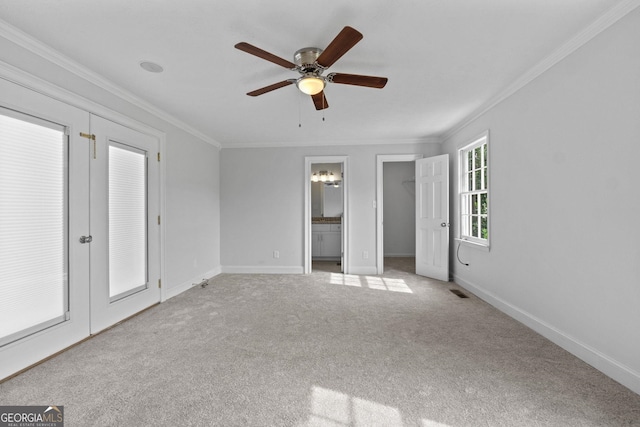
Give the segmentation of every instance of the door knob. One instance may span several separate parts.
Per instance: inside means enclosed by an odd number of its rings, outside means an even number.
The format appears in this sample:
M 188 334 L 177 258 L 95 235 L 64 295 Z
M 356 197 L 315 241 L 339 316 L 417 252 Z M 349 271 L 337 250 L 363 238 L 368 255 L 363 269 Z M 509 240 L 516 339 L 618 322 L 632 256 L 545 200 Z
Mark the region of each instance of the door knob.
M 88 235 L 90 236 L 81 236 L 79 240 L 81 244 L 90 243 L 92 240 L 92 236 Z
M 448 223 L 442 222 L 441 225 L 441 227 L 447 227 L 448 225 Z

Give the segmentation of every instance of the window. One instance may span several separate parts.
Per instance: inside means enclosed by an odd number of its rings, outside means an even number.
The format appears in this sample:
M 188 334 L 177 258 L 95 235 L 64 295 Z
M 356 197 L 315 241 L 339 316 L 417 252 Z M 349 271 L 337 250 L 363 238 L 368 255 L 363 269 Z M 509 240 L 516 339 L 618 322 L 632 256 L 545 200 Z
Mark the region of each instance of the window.
M 459 161 L 460 181 L 459 185 L 460 205 L 460 239 L 488 247 L 489 243 L 489 163 L 488 154 L 489 136 L 487 131 L 483 135 L 467 145 L 459 149 Z

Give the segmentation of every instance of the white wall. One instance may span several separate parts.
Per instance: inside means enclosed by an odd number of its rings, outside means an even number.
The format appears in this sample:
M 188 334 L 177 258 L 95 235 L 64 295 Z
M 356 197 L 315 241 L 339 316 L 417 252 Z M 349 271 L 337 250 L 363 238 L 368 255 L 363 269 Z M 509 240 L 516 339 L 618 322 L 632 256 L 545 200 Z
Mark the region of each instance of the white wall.
M 165 234 L 165 261 L 163 283 L 163 298 L 170 297 L 191 286 L 192 281 L 198 281 L 220 271 L 219 190 L 219 150 L 196 136 L 157 116 L 70 72 L 6 38 L 0 36 L 0 75 L 9 74 L 1 70 L 12 70 L 10 74 L 25 72 L 63 89 L 74 93 L 96 104 L 166 133 L 166 143 L 163 155 L 165 167 L 165 215 L 163 227 Z
M 415 162 L 384 162 L 383 166 L 384 234 L 384 256 L 415 256 Z
M 415 144 L 317 147 L 250 148 L 232 149 L 224 148 L 221 152 L 221 239 L 223 251 L 221 260 L 224 271 L 301 272 L 303 267 L 304 223 L 304 186 L 308 178 L 304 176 L 305 156 L 345 155 L 349 157 L 349 232 L 349 253 L 351 273 L 376 274 L 376 211 L 373 205 L 376 195 L 376 154 L 402 154 L 419 153 L 427 156 L 440 154 L 440 144 Z M 276 170 L 278 178 L 274 183 L 263 178 L 272 175 Z M 280 258 L 273 259 L 273 250 L 280 251 Z M 363 252 L 368 252 L 368 258 L 363 258 Z
M 192 283 L 197 283 L 204 279 L 220 273 L 220 184 L 219 180 L 220 160 L 220 150 L 214 146 L 186 137 L 173 140 L 172 144 L 167 143 L 167 208 L 166 279 L 170 287 L 176 287 L 176 291 L 190 287 Z
M 469 267 L 459 264 L 452 253 L 454 278 L 457 282 L 522 321 L 640 394 L 640 341 L 638 333 L 640 322 L 640 229 L 636 226 L 640 203 L 637 179 L 640 151 L 640 11 L 635 10 L 526 86 L 471 123 L 447 141 L 442 148 L 455 160 L 451 170 L 456 171 L 456 149 L 486 129 L 490 130 L 491 251 L 487 252 L 463 246 L 459 254 Z M 453 213 L 457 212 L 457 197 L 452 197 Z M 455 171 L 451 188 L 457 188 Z M 452 232 L 458 235 L 457 219 Z

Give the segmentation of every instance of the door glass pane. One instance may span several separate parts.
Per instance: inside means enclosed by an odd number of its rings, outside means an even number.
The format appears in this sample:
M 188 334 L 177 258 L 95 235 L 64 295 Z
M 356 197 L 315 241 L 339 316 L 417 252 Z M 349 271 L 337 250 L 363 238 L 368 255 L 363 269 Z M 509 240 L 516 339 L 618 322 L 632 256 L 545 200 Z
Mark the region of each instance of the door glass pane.
M 68 307 L 67 218 L 67 139 L 63 127 L 18 113 L 0 110 L 0 345 L 9 342 L 65 320 Z
M 111 142 L 109 149 L 109 296 L 112 301 L 129 295 L 147 287 L 147 209 L 146 152 L 142 151 L 117 143 Z

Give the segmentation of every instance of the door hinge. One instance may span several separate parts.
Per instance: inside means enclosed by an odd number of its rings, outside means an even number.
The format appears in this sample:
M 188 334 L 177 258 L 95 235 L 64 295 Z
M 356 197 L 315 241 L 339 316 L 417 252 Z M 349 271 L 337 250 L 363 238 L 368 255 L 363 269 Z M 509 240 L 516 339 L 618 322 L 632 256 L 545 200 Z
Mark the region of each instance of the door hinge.
M 159 214 L 157 220 L 159 226 L 161 223 L 161 217 Z
M 89 139 L 93 141 L 93 159 L 96 159 L 96 138 L 95 134 L 89 134 L 81 132 L 80 131 L 80 135 L 81 137 Z
M 158 288 L 161 288 L 161 279 L 158 279 Z
M 157 161 L 160 162 L 160 152 L 158 152 L 157 155 Z

